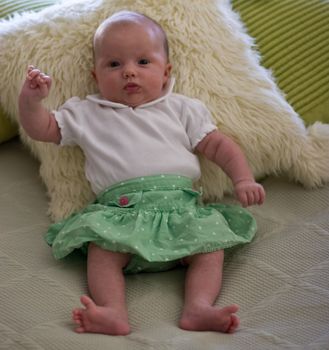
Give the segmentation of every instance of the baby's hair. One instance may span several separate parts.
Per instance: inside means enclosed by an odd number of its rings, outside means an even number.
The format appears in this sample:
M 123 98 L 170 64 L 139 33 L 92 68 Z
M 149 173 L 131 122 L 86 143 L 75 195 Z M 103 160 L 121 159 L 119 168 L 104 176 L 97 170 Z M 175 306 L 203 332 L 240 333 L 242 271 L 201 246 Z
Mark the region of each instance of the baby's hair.
M 137 12 L 123 10 L 125 11 L 120 11 L 115 13 L 106 19 L 101 23 L 97 29 L 93 38 L 93 48 L 94 62 L 95 60 L 95 50 L 97 37 L 99 33 L 106 29 L 107 25 L 113 21 L 117 16 L 118 20 L 122 17 L 122 21 L 128 21 L 128 17 L 142 20 L 147 21 L 154 25 L 154 26 L 160 33 L 163 39 L 163 45 L 165 54 L 168 62 L 169 62 L 169 45 L 167 35 L 165 31 L 162 27 L 157 21 L 150 17 L 144 14 Z

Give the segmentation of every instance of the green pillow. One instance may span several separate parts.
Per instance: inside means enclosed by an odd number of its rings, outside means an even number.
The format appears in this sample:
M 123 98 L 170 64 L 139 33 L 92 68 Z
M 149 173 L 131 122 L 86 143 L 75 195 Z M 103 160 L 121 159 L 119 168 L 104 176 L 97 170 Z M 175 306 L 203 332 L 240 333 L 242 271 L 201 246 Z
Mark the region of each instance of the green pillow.
M 53 4 L 59 0 L 0 0 L 0 18 L 5 18 L 11 15 L 16 12 L 32 11 L 36 11 Z
M 329 1 L 319 0 L 232 0 L 233 7 L 240 15 L 247 28 L 248 32 L 255 40 L 262 58 L 262 64 L 266 67 L 271 69 L 281 90 L 285 93 L 288 101 L 305 121 L 308 125 L 318 120 L 329 124 Z
M 9 18 L 10 16 L 16 12 L 20 12 L 33 10 L 34 11 L 39 10 L 45 7 L 53 4 L 59 0 L 0 0 L 0 18 L 3 19 Z M 4 142 L 8 140 L 17 135 L 17 126 L 7 117 L 0 105 L 0 143 Z

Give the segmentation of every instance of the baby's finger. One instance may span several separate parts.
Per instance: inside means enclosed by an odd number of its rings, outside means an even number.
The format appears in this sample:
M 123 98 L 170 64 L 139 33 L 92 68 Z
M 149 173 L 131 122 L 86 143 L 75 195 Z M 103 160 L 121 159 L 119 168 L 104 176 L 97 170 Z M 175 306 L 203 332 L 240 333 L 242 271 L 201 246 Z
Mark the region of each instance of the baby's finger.
M 253 193 L 254 197 L 254 203 L 252 204 L 259 204 L 261 197 L 261 196 L 260 192 L 258 188 L 256 188 Z
M 43 73 L 41 72 L 38 76 L 38 78 L 37 79 L 40 84 L 45 84 L 47 80 L 47 76 Z
M 246 192 L 242 191 L 238 191 L 237 193 L 237 197 L 239 201 L 242 205 L 243 207 L 247 207 L 248 205 L 248 198 Z
M 258 204 L 260 205 L 264 203 L 266 194 L 265 195 L 265 191 L 262 186 L 261 188 L 260 186 L 259 193 L 259 197 Z
M 50 86 L 50 82 L 47 81 L 49 80 L 44 79 L 39 85 L 40 92 L 45 96 L 48 95 L 49 90 Z
M 28 73 L 32 71 L 34 68 L 35 70 L 35 66 L 31 65 L 29 65 L 28 68 Z
M 34 69 L 34 70 L 30 72 L 29 78 L 30 84 L 30 88 L 34 89 L 37 88 L 45 87 L 48 89 L 50 88 L 51 82 L 51 78 L 45 74 L 36 69 Z
M 247 191 L 246 190 L 247 200 L 247 205 L 249 206 L 254 204 L 255 202 L 254 192 L 251 190 Z
M 50 88 L 51 84 L 51 80 L 50 76 L 47 75 L 43 73 L 40 74 L 41 84 L 43 84 L 47 85 L 48 88 Z
M 29 71 L 28 70 L 27 78 L 28 80 L 32 80 L 39 76 L 40 74 L 41 73 L 39 69 L 33 68 L 35 69 L 33 69 Z

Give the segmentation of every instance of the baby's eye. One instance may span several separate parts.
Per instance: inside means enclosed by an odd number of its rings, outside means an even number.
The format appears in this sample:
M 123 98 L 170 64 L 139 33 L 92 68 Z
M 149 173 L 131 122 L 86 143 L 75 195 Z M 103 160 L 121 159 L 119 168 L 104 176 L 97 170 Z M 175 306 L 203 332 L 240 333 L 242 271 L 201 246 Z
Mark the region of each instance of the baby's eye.
M 147 59 L 141 59 L 137 62 L 141 65 L 146 65 L 150 63 L 151 62 Z
M 117 67 L 121 64 L 117 61 L 110 61 L 109 64 L 110 67 L 113 68 Z

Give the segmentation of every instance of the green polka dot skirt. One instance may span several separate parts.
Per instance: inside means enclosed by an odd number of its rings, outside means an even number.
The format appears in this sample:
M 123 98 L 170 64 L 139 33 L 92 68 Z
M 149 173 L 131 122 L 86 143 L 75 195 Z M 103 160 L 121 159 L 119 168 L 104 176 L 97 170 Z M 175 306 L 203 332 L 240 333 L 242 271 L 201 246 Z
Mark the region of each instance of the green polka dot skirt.
M 89 241 L 106 250 L 131 254 L 132 258 L 125 270 L 126 274 L 142 271 L 162 271 L 172 268 L 184 257 L 199 253 L 211 252 L 250 242 L 256 231 L 256 222 L 249 212 L 238 206 L 219 204 L 203 205 L 200 200 L 200 193 L 193 189 L 191 179 L 182 176 L 170 175 L 162 175 L 137 178 L 114 185 L 103 192 L 97 197 L 96 201 L 80 211 L 61 221 L 50 226 L 46 236 L 47 243 L 52 246 L 54 257 L 60 260 L 76 249 L 81 249 L 86 252 Z

